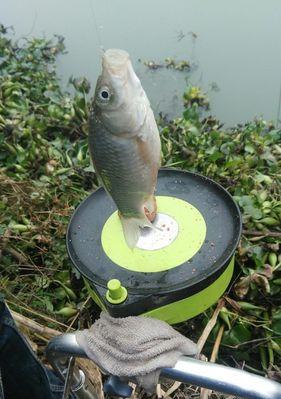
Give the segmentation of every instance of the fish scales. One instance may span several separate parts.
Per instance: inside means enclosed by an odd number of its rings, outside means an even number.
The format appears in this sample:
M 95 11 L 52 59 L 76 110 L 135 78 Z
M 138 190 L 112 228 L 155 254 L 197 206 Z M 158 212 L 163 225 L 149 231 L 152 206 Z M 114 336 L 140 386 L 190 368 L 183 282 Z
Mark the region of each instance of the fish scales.
M 96 118 L 93 111 L 90 121 L 90 128 L 93 133 L 89 138 L 90 147 L 96 155 L 93 161 L 99 176 L 102 181 L 105 188 L 114 199 L 118 209 L 124 216 L 142 216 L 139 206 L 140 202 L 144 203 L 153 192 L 154 186 L 156 182 L 156 176 L 149 177 L 148 173 L 151 165 L 146 164 L 140 153 L 137 138 L 124 138 L 116 137 L 109 133 Z

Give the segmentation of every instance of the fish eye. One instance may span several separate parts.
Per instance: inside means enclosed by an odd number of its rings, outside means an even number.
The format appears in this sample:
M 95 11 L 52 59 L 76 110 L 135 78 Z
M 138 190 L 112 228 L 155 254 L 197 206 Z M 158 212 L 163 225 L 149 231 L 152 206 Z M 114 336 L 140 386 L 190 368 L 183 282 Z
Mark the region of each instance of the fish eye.
M 105 90 L 101 91 L 101 96 L 103 99 L 107 99 L 109 97 L 109 93 Z
M 101 101 L 105 101 L 105 102 L 109 100 L 110 96 L 110 93 L 108 88 L 107 87 L 103 87 L 99 92 L 99 98 Z

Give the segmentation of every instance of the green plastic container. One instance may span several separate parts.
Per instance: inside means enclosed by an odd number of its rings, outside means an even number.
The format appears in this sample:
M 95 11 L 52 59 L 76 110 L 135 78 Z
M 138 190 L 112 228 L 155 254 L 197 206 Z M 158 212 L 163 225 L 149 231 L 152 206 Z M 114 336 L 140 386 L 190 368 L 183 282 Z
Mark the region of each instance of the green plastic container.
M 70 222 L 67 234 L 67 246 L 70 257 L 74 265 L 83 276 L 91 296 L 100 307 L 116 317 L 123 317 L 131 315 L 145 315 L 163 320 L 171 324 L 178 323 L 200 314 L 218 300 L 229 284 L 233 273 L 234 263 L 234 252 L 241 236 L 241 217 L 238 207 L 226 190 L 215 182 L 197 174 L 171 169 L 160 169 L 156 194 L 158 209 L 158 216 L 156 222 L 157 230 L 145 229 L 136 249 L 127 248 L 115 205 L 102 187 L 85 199 L 75 211 Z

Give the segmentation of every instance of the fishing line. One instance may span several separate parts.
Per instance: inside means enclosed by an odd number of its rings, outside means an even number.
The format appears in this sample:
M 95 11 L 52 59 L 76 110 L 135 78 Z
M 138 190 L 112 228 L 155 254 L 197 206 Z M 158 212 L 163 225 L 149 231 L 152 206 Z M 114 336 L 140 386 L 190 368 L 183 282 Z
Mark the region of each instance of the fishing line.
M 103 53 L 105 52 L 104 46 L 103 46 L 100 33 L 98 27 L 96 17 L 95 11 L 93 7 L 92 0 L 89 0 L 89 3 L 91 11 L 93 17 L 95 32 L 98 40 L 99 46 L 100 51 Z
M 279 97 L 278 104 L 277 114 L 276 127 L 280 126 L 279 125 L 280 121 L 281 103 L 281 81 L 280 83 Z

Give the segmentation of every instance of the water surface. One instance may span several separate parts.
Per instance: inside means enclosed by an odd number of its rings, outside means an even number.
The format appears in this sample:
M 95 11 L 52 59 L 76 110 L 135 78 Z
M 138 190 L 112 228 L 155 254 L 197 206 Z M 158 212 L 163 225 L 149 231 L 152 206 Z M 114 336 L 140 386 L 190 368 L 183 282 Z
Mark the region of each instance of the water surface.
M 180 114 L 181 108 L 181 97 L 186 84 L 186 80 L 208 91 L 211 99 L 212 113 L 229 125 L 261 116 L 267 119 L 276 120 L 278 114 L 281 79 L 281 2 L 277 0 L 238 0 L 234 1 L 216 0 L 144 0 L 140 1 L 132 0 L 24 0 L 0 0 L 1 22 L 7 25 L 13 25 L 17 36 L 37 36 L 59 34 L 64 36 L 68 54 L 60 58 L 58 65 L 60 75 L 65 84 L 70 76 L 85 76 L 94 84 L 100 69 L 100 45 L 106 48 L 115 47 L 125 49 L 131 54 L 135 68 L 151 101 L 154 111 L 163 111 L 171 116 Z M 137 59 L 160 61 L 167 57 L 189 60 L 197 68 L 191 73 L 172 72 L 167 70 L 153 71 L 147 70 Z M 211 90 L 215 83 L 219 91 Z

